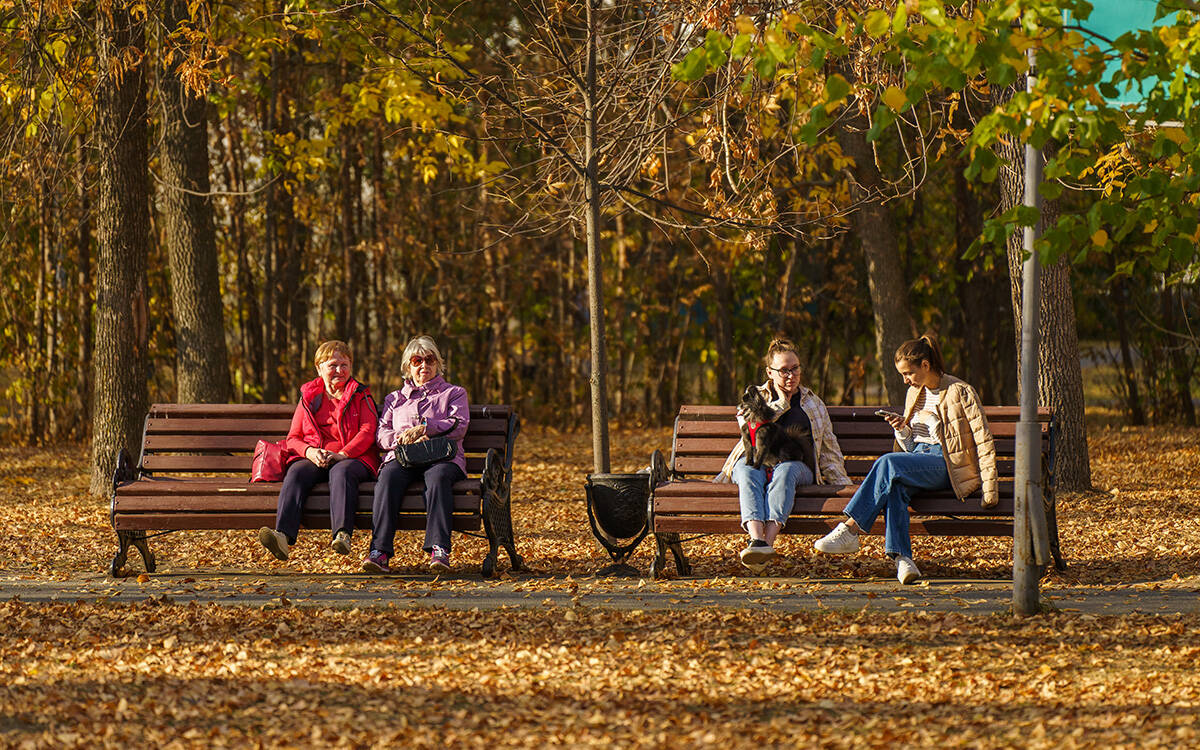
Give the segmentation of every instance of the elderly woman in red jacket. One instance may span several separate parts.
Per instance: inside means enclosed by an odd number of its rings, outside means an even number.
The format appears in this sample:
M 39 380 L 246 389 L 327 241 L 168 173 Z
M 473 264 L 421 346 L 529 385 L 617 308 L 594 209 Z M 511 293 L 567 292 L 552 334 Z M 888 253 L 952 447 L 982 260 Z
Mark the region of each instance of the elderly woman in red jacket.
M 347 343 L 334 340 L 321 343 L 313 359 L 319 377 L 301 386 L 300 400 L 293 417 L 287 440 L 290 455 L 278 501 L 275 529 L 264 527 L 259 530 L 259 540 L 277 559 L 286 560 L 300 528 L 302 510 L 310 492 L 316 484 L 327 480 L 329 487 L 331 548 L 340 554 L 349 554 L 360 482 L 374 480 L 380 465 L 375 439 L 378 411 L 368 388 L 351 377 L 352 355 Z

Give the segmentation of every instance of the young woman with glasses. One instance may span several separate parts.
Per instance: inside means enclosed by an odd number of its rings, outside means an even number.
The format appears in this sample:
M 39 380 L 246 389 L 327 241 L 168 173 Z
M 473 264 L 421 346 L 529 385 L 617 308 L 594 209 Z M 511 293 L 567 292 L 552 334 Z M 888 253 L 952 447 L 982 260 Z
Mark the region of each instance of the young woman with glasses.
M 394 556 L 394 539 L 401 503 L 407 489 L 416 479 L 423 479 L 427 521 L 423 549 L 429 555 L 428 566 L 437 573 L 450 570 L 451 518 L 453 507 L 453 484 L 466 478 L 462 441 L 469 426 L 469 403 L 467 391 L 463 387 L 448 383 L 443 377 L 444 361 L 436 344 L 430 336 L 417 336 L 407 344 L 403 355 L 407 376 L 405 385 L 385 398 L 376 436 L 380 448 L 386 452 L 375 489 L 373 508 L 373 533 L 370 550 L 362 566 L 366 572 L 390 573 L 389 561 Z M 447 437 L 457 445 L 453 458 L 418 468 L 403 467 L 394 459 L 397 444 L 410 444 L 441 436 Z
M 770 342 L 764 361 L 768 381 L 757 387 L 764 397 L 773 416 L 773 422 L 797 440 L 806 441 L 812 448 L 802 452 L 812 459 L 779 462 L 771 472 L 748 466 L 741 441 L 736 445 L 726 461 L 721 473 L 713 481 L 734 482 L 738 485 L 742 526 L 750 537 L 749 545 L 739 553 L 742 564 L 758 573 L 777 555 L 772 544 L 791 513 L 797 486 L 804 484 L 849 484 L 842 455 L 825 404 L 802 383 L 799 358 L 794 344 L 786 339 L 776 339 Z M 743 416 L 738 414 L 739 425 L 744 422 Z

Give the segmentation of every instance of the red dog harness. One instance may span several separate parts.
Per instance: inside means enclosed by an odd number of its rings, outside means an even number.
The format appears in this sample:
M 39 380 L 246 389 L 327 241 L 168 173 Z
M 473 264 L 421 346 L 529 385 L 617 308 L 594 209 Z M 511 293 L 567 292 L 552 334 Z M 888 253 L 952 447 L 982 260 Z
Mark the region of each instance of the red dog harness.
M 752 447 L 756 447 L 756 433 L 765 423 L 762 422 L 754 424 L 747 422 L 747 427 Z M 773 467 L 766 470 L 766 480 L 769 484 L 773 475 Z

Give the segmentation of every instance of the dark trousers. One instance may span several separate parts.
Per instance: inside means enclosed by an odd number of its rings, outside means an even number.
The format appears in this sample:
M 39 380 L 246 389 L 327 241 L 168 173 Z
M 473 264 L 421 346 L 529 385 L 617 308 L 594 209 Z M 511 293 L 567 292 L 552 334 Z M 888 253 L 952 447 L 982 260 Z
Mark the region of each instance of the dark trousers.
M 452 484 L 467 477 L 456 464 L 449 462 L 436 463 L 422 469 L 405 468 L 394 460 L 386 463 L 381 470 L 375 487 L 373 506 L 373 532 L 371 549 L 386 553 L 390 558 L 394 553 L 394 538 L 402 501 L 409 486 L 416 480 L 423 477 L 425 483 L 424 502 L 427 515 L 424 551 L 431 551 L 435 545 L 449 551 L 451 542 L 451 518 L 454 504 Z
M 328 481 L 330 496 L 330 528 L 334 536 L 340 530 L 353 531 L 358 499 L 359 483 L 371 480 L 371 470 L 358 459 L 348 459 L 340 461 L 328 469 L 317 466 L 307 459 L 301 459 L 289 465 L 279 495 L 276 520 L 276 529 L 287 536 L 289 544 L 294 544 L 300 527 L 303 507 L 313 487 L 323 481 Z

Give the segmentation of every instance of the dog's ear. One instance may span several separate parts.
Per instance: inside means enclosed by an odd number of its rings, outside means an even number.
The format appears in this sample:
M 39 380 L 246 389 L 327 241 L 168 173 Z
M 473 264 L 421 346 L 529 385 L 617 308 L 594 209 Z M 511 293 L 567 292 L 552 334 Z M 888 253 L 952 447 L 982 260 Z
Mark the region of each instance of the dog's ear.
M 758 399 L 761 395 L 755 385 L 751 384 L 746 387 L 742 397 L 744 401 L 753 401 Z

